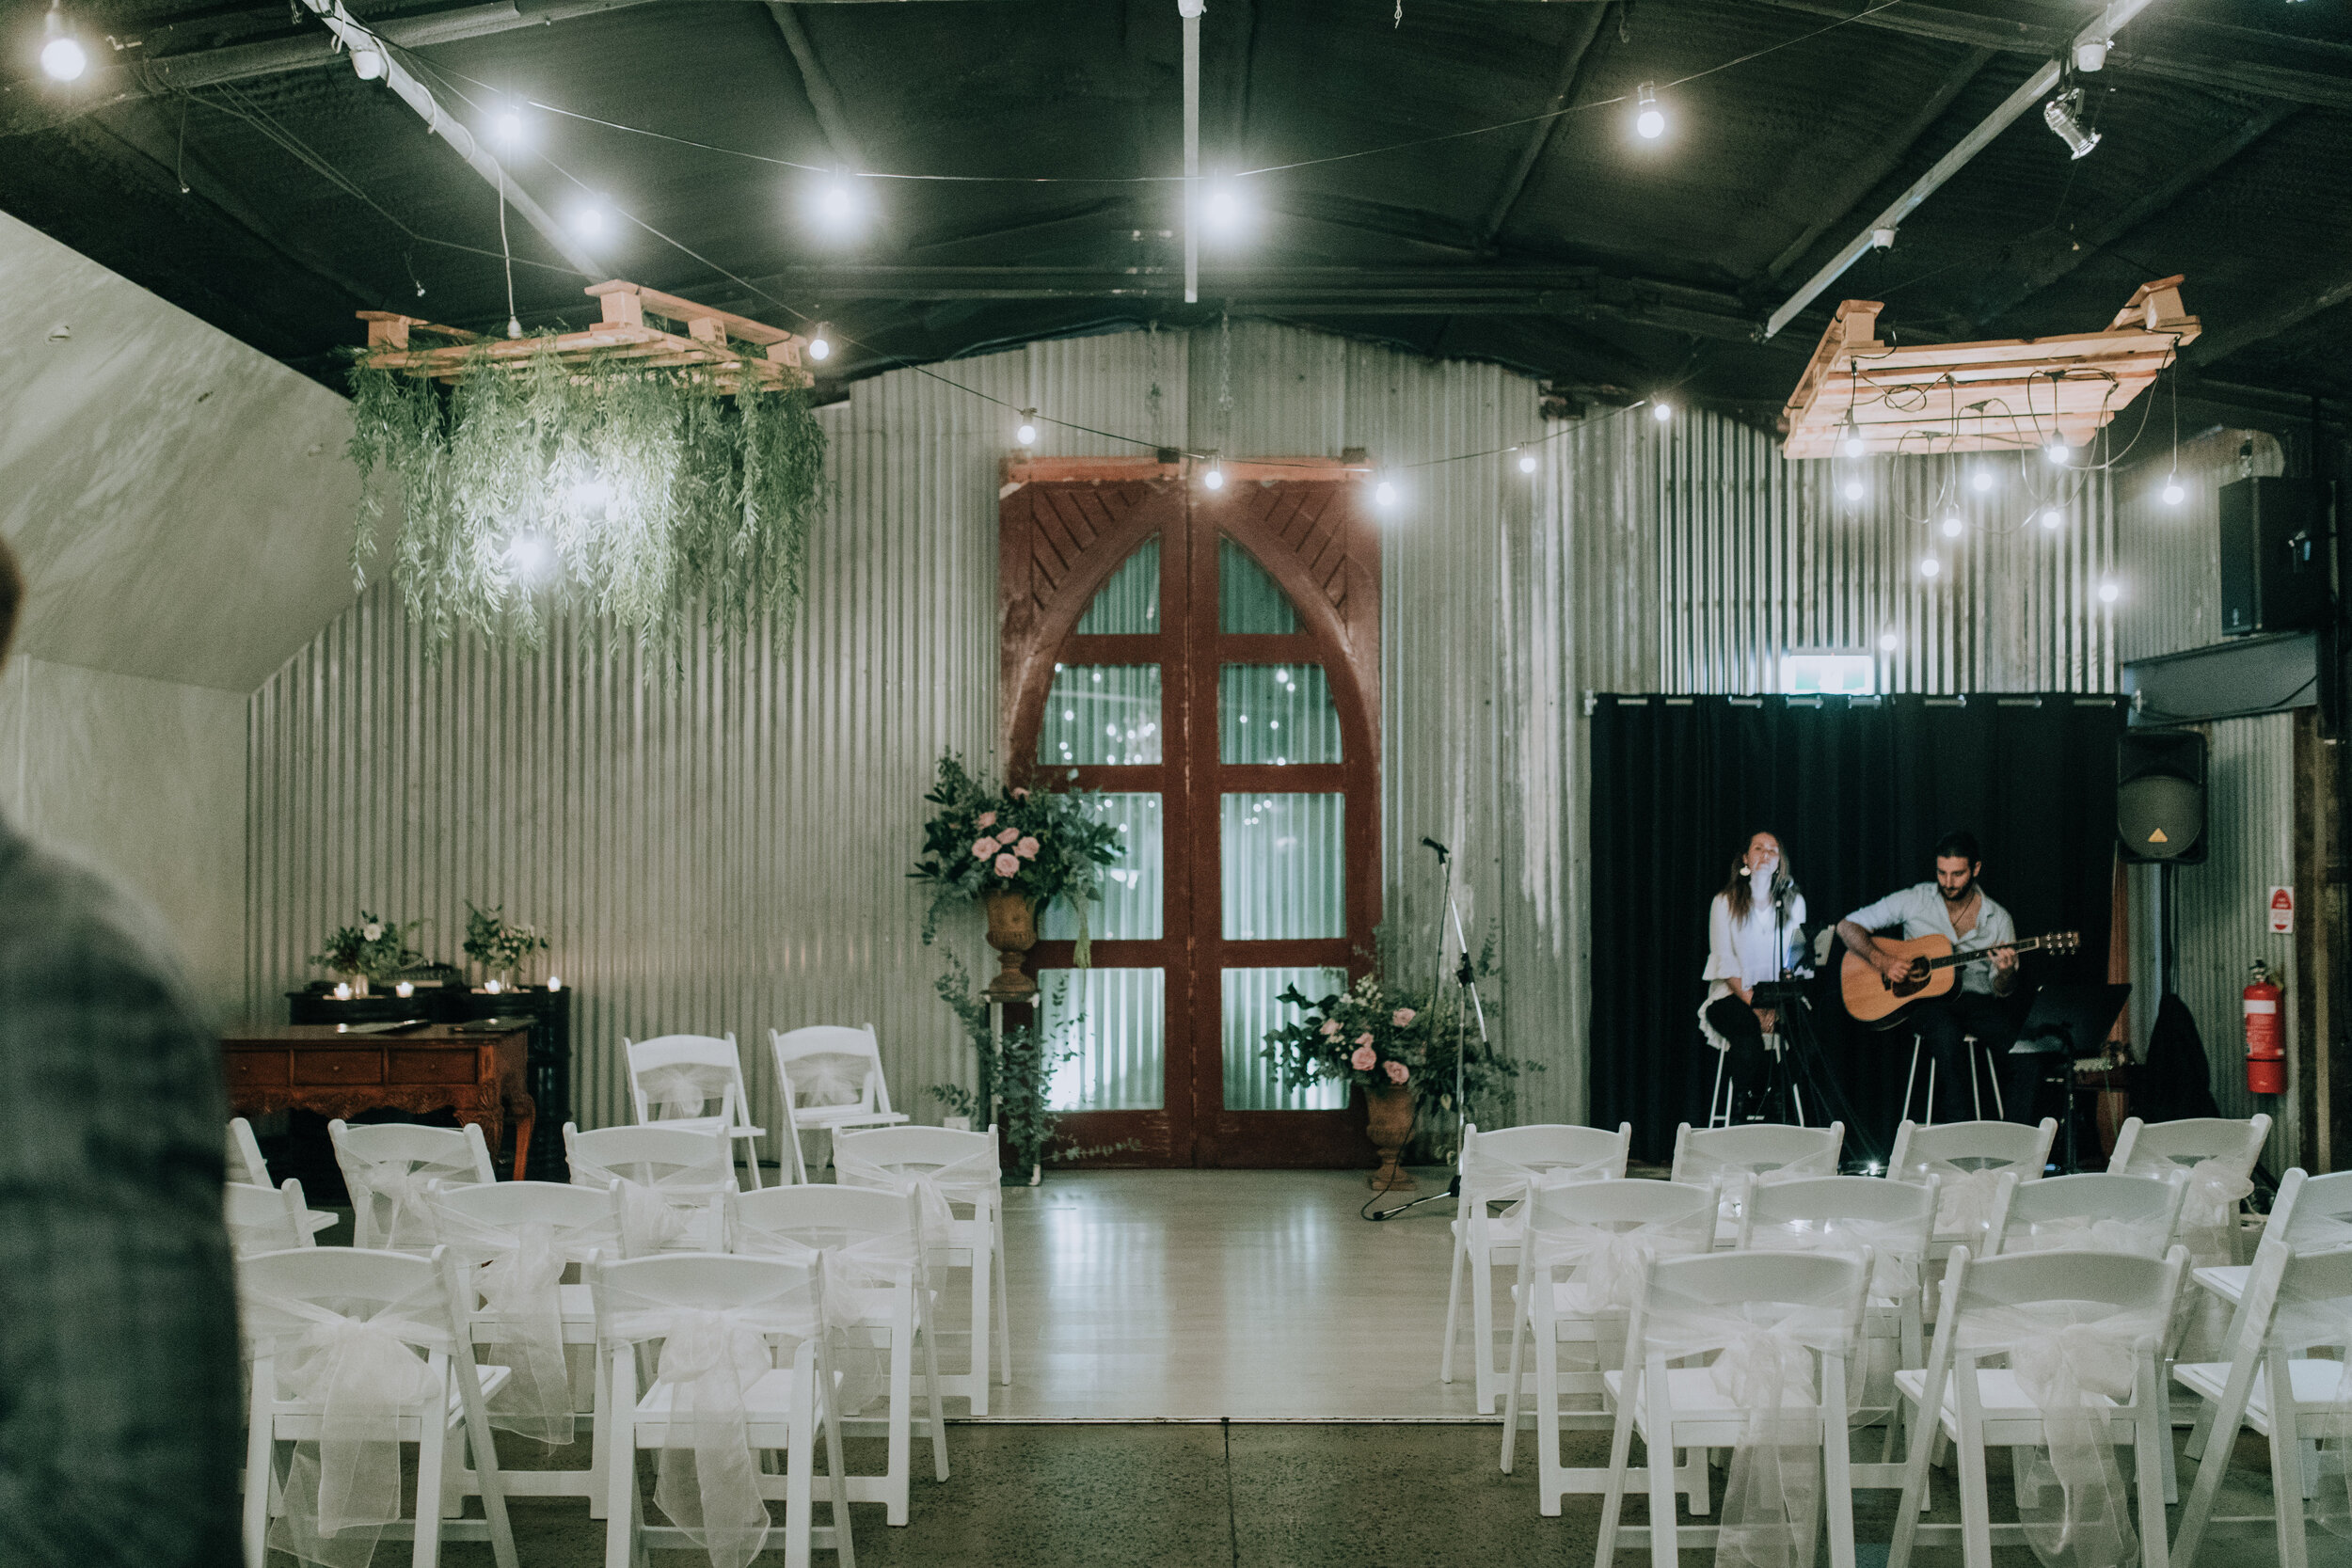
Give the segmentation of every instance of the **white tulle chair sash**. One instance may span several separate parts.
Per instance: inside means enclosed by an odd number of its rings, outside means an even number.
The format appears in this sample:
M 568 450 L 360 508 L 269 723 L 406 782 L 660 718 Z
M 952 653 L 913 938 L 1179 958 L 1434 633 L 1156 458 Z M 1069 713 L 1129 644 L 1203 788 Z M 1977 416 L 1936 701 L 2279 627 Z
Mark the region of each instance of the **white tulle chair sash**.
M 2313 1213 L 2293 1215 L 2283 1231 L 2274 1230 L 2266 1233 L 2280 1235 L 2298 1252 L 2322 1252 L 2352 1247 L 2352 1221 L 2336 1215 Z
M 370 1208 L 376 1249 L 427 1253 L 438 1243 L 437 1216 L 434 1199 L 435 1185 L 469 1185 L 477 1183 L 478 1175 L 469 1150 L 442 1159 L 368 1159 L 345 1147 L 337 1151 L 355 1207 Z
M 707 1211 L 713 1200 L 735 1189 L 731 1155 L 727 1146 L 714 1137 L 710 1156 L 695 1164 L 664 1169 L 647 1163 L 629 1163 L 609 1167 L 575 1150 L 570 1159 L 571 1184 L 605 1191 L 616 1180 L 621 1181 L 619 1224 L 622 1253 L 630 1258 L 645 1256 L 667 1247 L 686 1234 L 691 1212 Z M 723 1239 L 713 1237 L 710 1249 L 721 1250 Z
M 784 1063 L 798 1105 L 813 1109 L 859 1103 L 864 1096 L 866 1078 L 873 1065 L 871 1057 L 856 1053 L 814 1052 Z
M 2162 1258 L 2171 1241 L 2164 1215 L 2134 1220 L 2102 1216 L 2064 1215 L 2010 1224 L 2001 1241 L 2001 1252 L 2011 1253 L 2066 1249 L 2086 1249 L 2120 1252 L 2149 1258 Z
M 1549 1291 L 1555 1269 L 1569 1268 L 1571 1282 L 1582 1288 L 1586 1310 L 1596 1314 L 1629 1311 L 1650 1261 L 1657 1257 L 1699 1255 L 1711 1249 L 1712 1212 L 1626 1226 L 1579 1223 L 1544 1210 L 1523 1234 L 1509 1364 L 1516 1378 L 1536 1291 Z M 1597 1345 L 1597 1361 L 1570 1354 L 1565 1364 L 1591 1371 L 1612 1358 L 1608 1345 Z
M 1896 1178 L 1912 1185 L 1924 1185 L 1931 1175 L 1940 1180 L 1935 1231 L 1939 1238 L 1954 1240 L 1981 1254 L 1996 1208 L 2001 1176 L 2011 1172 L 2025 1176 L 2013 1163 L 1965 1169 L 1948 1159 L 1924 1158 L 1909 1161 Z
M 945 1164 L 880 1162 L 860 1152 L 857 1138 L 843 1138 L 833 1153 L 837 1182 L 841 1185 L 916 1194 L 928 1248 L 948 1245 L 954 1203 L 972 1204 L 980 1214 L 986 1215 L 999 1197 L 1001 1183 L 999 1160 L 993 1146 L 976 1148 L 974 1152 Z
M 2319 1473 L 2314 1494 L 2307 1505 L 2307 1518 L 2338 1538 L 2352 1539 L 2352 1298 L 2318 1295 L 2295 1290 L 2291 1275 L 2279 1293 L 2264 1349 L 2294 1356 L 2316 1349 L 2330 1349 L 2343 1358 L 2319 1434 Z M 2306 1250 L 2302 1239 L 2303 1225 L 2296 1225 L 2298 1251 Z M 2342 1228 L 2351 1230 L 2340 1222 L 2328 1221 Z
M 269 1220 L 244 1220 L 232 1215 L 224 1216 L 234 1257 L 245 1258 L 262 1253 L 296 1248 L 304 1244 L 303 1237 L 294 1233 L 291 1219 L 281 1212 Z
M 1837 1175 L 1837 1152 L 1826 1145 L 1795 1160 L 1783 1163 L 1728 1159 L 1696 1148 L 1688 1151 L 1680 1164 L 1677 1180 L 1696 1185 L 1716 1184 L 1723 1190 L 1719 1202 L 1719 1216 L 1727 1221 L 1737 1221 L 1746 1178 L 1760 1185 Z
M 508 1368 L 509 1378 L 488 1397 L 487 1408 L 492 1425 L 555 1447 L 576 1441 L 577 1420 L 564 1345 L 561 1286 L 566 1268 L 597 1254 L 615 1259 L 621 1252 L 616 1223 L 609 1215 L 585 1225 L 559 1225 L 542 1221 L 513 1227 L 492 1226 L 443 1203 L 437 1205 L 442 1243 L 463 1262 L 462 1274 L 481 1301 L 477 1321 L 486 1326 L 478 1359 Z
M 2234 1215 L 2237 1205 L 2254 1191 L 2245 1162 L 2237 1157 L 2211 1156 L 2188 1164 L 2189 1180 L 2182 1205 L 2177 1230 L 2178 1240 L 2188 1248 L 2194 1266 L 2228 1266 L 2235 1262 L 2233 1243 Z M 2160 1153 L 2134 1153 L 2122 1174 L 2169 1180 L 2183 1164 Z
M 1708 1371 L 1716 1387 L 1745 1414 L 1741 1440 L 1735 1449 L 1723 1503 L 1716 1560 L 1719 1565 L 1747 1564 L 1754 1568 L 1811 1568 L 1822 1492 L 1822 1431 L 1815 1357 L 1848 1358 L 1859 1327 L 1848 1311 L 1821 1307 L 1750 1300 L 1734 1307 L 1705 1309 L 1679 1302 L 1645 1312 L 1642 1354 L 1670 1361 L 1714 1353 Z M 1661 1453 L 1670 1440 L 1666 1433 L 1651 1434 Z
M 428 1421 L 441 1419 L 443 1386 L 421 1352 L 448 1354 L 453 1348 L 446 1298 L 437 1274 L 411 1295 L 348 1314 L 318 1302 L 264 1291 L 240 1280 L 244 1334 L 255 1357 L 271 1356 L 278 1399 L 317 1406 L 318 1438 L 297 1440 L 284 1489 L 285 1508 L 270 1530 L 269 1544 L 303 1560 L 338 1568 L 366 1568 L 385 1528 L 402 1518 L 399 1419 L 405 1410 Z
M 658 1455 L 655 1502 L 717 1568 L 743 1568 L 765 1547 L 770 1520 L 750 1440 L 747 1393 L 781 1362 L 787 1364 L 803 1341 L 815 1342 L 818 1389 L 829 1381 L 822 1342 L 819 1291 L 814 1280 L 754 1306 L 726 1308 L 691 1307 L 635 1297 L 632 1292 L 607 1285 L 603 1327 L 608 1346 L 655 1344 L 649 1359 L 656 1378 L 670 1388 L 667 1440 Z
M 1470 1144 L 1463 1154 L 1461 1201 L 1466 1207 L 1503 1202 L 1518 1204 L 1537 1182 L 1555 1185 L 1609 1179 L 1621 1175 L 1624 1158 L 1622 1150 L 1587 1162 L 1520 1162 L 1490 1149 L 1488 1139 L 1483 1137 Z
M 2137 1359 L 2144 1347 L 2161 1343 L 2167 1324 L 2154 1308 L 2118 1308 L 2106 1303 L 2045 1302 L 2018 1306 L 1972 1307 L 1956 1326 L 1955 1350 L 1979 1358 L 2005 1353 L 2021 1390 L 2042 1415 L 2045 1445 L 2022 1450 L 2026 1469 L 2018 1487 L 2020 1518 L 2027 1543 L 2046 1568 L 2122 1568 L 2138 1551 L 2108 1428 L 2114 1411 L 2092 1395 L 2125 1403 L 2136 1394 Z
M 922 1250 L 909 1232 L 851 1237 L 836 1229 L 792 1231 L 743 1222 L 739 1216 L 734 1249 L 739 1254 L 776 1258 L 815 1267 L 821 1277 L 823 1315 L 834 1366 L 840 1381 L 840 1412 L 850 1414 L 863 1410 L 888 1390 L 888 1350 L 884 1345 L 860 1342 L 849 1331 L 891 1322 L 894 1293 L 903 1285 L 917 1292 L 917 1321 L 928 1315 L 932 1296 L 927 1288 Z
M 1917 1223 L 1841 1218 L 1752 1225 L 1748 1245 L 1757 1250 L 1815 1252 L 1859 1258 L 1867 1251 L 1872 1259 L 1868 1294 L 1874 1304 L 1900 1308 L 1922 1295 L 1922 1255 Z M 1897 1344 L 1883 1338 L 1860 1342 L 1852 1367 L 1859 1374 L 1849 1379 L 1850 1404 L 1855 1425 L 1873 1425 L 1896 1408 Z
M 646 1101 L 648 1120 L 656 1122 L 712 1118 L 723 1114 L 735 1084 L 735 1072 L 724 1064 L 682 1062 L 649 1068 L 637 1073 L 637 1083 Z

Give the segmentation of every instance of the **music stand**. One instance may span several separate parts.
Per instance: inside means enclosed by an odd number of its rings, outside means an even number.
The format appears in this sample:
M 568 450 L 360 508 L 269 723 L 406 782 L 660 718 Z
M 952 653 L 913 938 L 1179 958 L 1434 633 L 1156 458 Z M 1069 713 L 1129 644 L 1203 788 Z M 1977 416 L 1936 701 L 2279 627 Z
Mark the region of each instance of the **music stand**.
M 2075 1125 L 2074 1060 L 2104 1041 L 2133 990 L 2128 983 L 2090 983 L 2042 986 L 2009 1053 L 2062 1056 L 2066 1145 L 2065 1167 L 2070 1173 L 2079 1168 Z

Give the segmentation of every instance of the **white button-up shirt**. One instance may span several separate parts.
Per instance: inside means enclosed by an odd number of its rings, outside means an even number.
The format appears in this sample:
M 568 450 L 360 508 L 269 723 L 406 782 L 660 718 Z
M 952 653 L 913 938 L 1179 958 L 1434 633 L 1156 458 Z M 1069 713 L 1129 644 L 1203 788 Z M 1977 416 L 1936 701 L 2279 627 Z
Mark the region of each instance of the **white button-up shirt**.
M 1963 939 L 1952 925 L 1949 907 L 1936 882 L 1930 880 L 1903 889 L 1852 912 L 1846 918 L 1866 930 L 1876 932 L 1899 924 L 1903 940 L 1937 934 L 1952 942 L 1956 951 L 1984 951 L 2016 942 L 2013 921 L 2007 910 L 1979 890 L 1976 925 Z M 1958 985 L 1960 990 L 1987 994 L 1994 992 L 1995 971 L 1988 958 L 1959 965 Z

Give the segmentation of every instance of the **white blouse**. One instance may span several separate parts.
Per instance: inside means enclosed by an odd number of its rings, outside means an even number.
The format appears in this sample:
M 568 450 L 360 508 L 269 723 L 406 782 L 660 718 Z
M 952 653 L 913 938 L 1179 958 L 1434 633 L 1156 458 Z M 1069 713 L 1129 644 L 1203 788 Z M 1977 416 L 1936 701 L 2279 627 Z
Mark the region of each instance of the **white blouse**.
M 1807 913 L 1802 892 L 1792 895 L 1785 912 L 1775 911 L 1770 896 L 1770 873 L 1766 873 L 1753 886 L 1751 907 L 1745 919 L 1734 919 L 1727 895 L 1719 893 L 1710 905 L 1708 958 L 1703 978 L 1710 983 L 1700 1010 L 1703 1027 L 1706 1007 L 1733 993 L 1734 979 L 1747 987 L 1778 979 L 1783 970 L 1797 968 L 1804 951 L 1804 925 Z M 1705 1028 L 1709 1042 L 1722 1050 L 1727 1044 L 1710 1028 Z

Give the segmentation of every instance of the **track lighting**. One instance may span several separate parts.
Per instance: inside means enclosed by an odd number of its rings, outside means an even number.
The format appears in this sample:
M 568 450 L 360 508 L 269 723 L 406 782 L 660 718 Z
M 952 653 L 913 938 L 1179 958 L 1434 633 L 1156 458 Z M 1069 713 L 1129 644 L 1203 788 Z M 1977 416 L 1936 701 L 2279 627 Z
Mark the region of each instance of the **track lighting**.
M 1662 110 L 1659 103 L 1653 84 L 1645 82 L 1637 87 L 1637 111 L 1635 127 L 1639 135 L 1647 140 L 1654 140 L 1662 135 L 1666 122 Z
M 1024 447 L 1033 446 L 1038 438 L 1038 431 L 1035 422 L 1036 411 L 1034 407 L 1022 410 L 1022 420 L 1015 432 L 1015 437 L 1018 444 Z
M 829 358 L 833 352 L 830 324 L 818 323 L 813 327 L 808 340 L 807 352 L 809 358 L 818 361 L 823 361 Z
M 2074 88 L 2048 101 L 2043 107 L 2044 123 L 2070 147 L 2072 159 L 2079 159 L 2089 154 L 2102 139 L 2101 133 L 2085 131 L 2079 118 L 2082 100 L 2081 88 Z
M 54 80 L 68 82 L 80 78 L 87 71 L 87 57 L 84 46 L 69 28 L 62 12 L 59 0 L 52 0 L 44 24 L 44 40 L 39 58 L 43 72 Z

